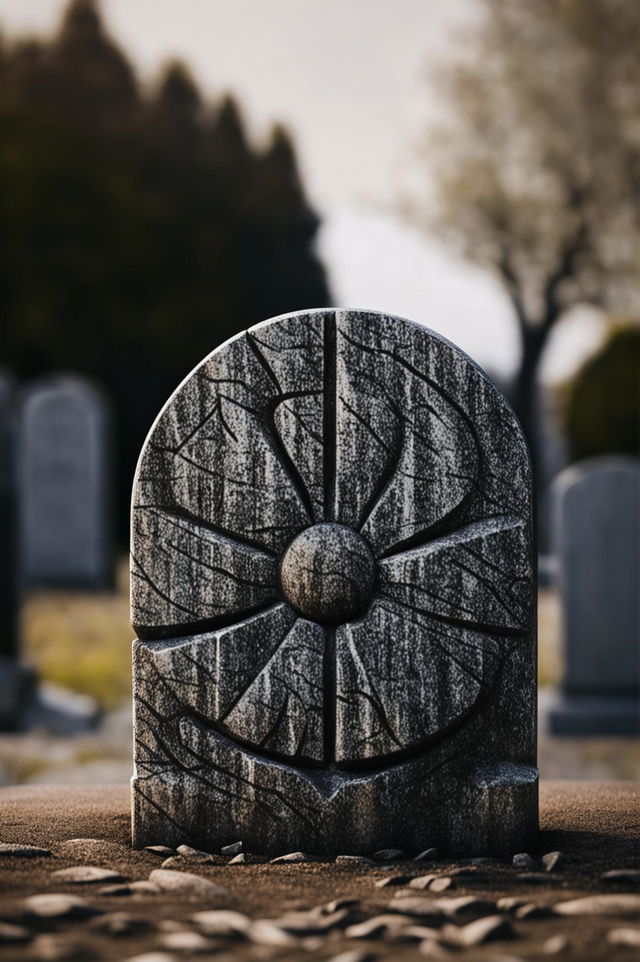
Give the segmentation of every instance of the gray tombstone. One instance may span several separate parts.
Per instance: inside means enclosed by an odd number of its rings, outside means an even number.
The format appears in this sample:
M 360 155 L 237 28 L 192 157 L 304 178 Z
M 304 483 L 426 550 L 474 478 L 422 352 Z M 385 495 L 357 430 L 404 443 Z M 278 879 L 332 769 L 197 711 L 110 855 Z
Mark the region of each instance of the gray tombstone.
M 585 462 L 564 471 L 555 482 L 557 550 L 559 561 L 566 666 L 562 695 L 550 714 L 551 732 L 563 735 L 628 735 L 640 732 L 640 613 L 639 600 L 640 578 L 640 469 L 636 460 L 620 458 L 602 458 Z
M 161 412 L 144 445 L 134 485 L 132 512 L 132 621 L 139 638 L 134 644 L 135 770 L 132 784 L 134 845 L 187 842 L 212 850 L 239 837 L 250 850 L 272 854 L 291 851 L 363 853 L 391 845 L 413 852 L 434 844 L 448 852 L 509 854 L 533 843 L 537 830 L 535 599 L 531 552 L 531 479 L 526 445 L 511 409 L 480 369 L 455 346 L 419 324 L 372 312 L 324 310 L 283 316 L 260 324 L 215 349 L 178 388 Z
M 27 389 L 21 408 L 19 436 L 20 530 L 23 582 L 29 586 L 38 586 L 98 589 L 110 586 L 112 579 L 112 555 L 109 510 L 109 474 L 108 429 L 105 405 L 100 395 L 85 381 L 76 377 L 60 377 L 33 384 Z

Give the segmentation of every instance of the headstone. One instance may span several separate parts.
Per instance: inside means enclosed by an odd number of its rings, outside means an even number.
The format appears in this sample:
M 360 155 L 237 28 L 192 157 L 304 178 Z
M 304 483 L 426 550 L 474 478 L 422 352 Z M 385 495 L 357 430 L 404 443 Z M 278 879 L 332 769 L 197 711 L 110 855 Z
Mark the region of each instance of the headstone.
M 19 596 L 17 576 L 17 547 L 15 526 L 16 508 L 16 490 L 14 466 L 14 437 L 12 407 L 14 389 L 12 379 L 0 371 L 0 613 L 2 629 L 0 635 L 0 730 L 12 729 L 18 725 L 23 704 L 32 690 L 34 679 L 33 673 L 20 663 L 18 626 Z
M 448 852 L 512 854 L 534 844 L 537 828 L 535 600 L 531 552 L 531 481 L 526 445 L 511 408 L 477 366 L 453 345 L 421 325 L 378 313 L 324 310 L 283 316 L 253 327 L 214 350 L 178 388 L 158 417 L 144 445 L 134 484 L 132 512 L 132 620 L 139 639 L 134 644 L 135 770 L 132 784 L 134 845 L 187 843 L 211 851 L 240 837 L 246 849 L 275 855 L 293 851 L 365 853 L 391 846 L 417 853 L 428 843 Z
M 629 735 L 640 732 L 640 470 L 637 460 L 622 458 L 600 458 L 584 462 L 563 472 L 555 483 L 557 549 L 559 561 L 566 667 L 561 698 L 549 715 L 551 732 L 561 735 Z
M 109 463 L 107 414 L 102 398 L 88 383 L 76 377 L 60 377 L 36 383 L 27 389 L 21 408 L 19 436 L 20 530 L 23 581 L 28 586 L 39 586 L 96 589 L 109 587 L 112 579 L 112 564 L 109 510 Z

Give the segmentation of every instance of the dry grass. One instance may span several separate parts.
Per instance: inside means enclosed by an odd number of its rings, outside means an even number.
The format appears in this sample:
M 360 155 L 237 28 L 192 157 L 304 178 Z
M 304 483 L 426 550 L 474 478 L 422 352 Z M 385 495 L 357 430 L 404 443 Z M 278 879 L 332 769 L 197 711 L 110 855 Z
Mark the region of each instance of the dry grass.
M 131 642 L 133 635 L 129 620 L 128 591 L 126 561 L 119 566 L 116 592 L 112 593 L 33 592 L 26 598 L 22 613 L 23 649 L 27 660 L 36 665 L 41 677 L 75 691 L 92 695 L 106 709 L 116 706 L 129 696 L 131 691 Z

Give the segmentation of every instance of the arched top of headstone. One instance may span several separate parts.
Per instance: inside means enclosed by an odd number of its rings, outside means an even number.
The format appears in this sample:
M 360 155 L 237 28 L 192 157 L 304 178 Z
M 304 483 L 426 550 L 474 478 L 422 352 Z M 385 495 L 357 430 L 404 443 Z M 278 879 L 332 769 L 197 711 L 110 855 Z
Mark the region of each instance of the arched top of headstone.
M 256 326 L 218 347 L 184 380 L 159 415 L 144 445 L 135 479 L 132 508 L 132 621 L 141 638 L 174 640 L 197 635 L 219 646 L 218 691 L 220 730 L 246 744 L 310 762 L 367 763 L 411 751 L 437 737 L 466 716 L 491 689 L 505 655 L 530 629 L 532 574 L 530 551 L 530 466 L 522 433 L 511 408 L 480 369 L 461 351 L 429 329 L 403 319 L 366 311 L 325 310 L 284 315 Z M 259 703 L 277 684 L 287 688 L 283 709 L 266 733 L 261 730 Z M 327 642 L 333 647 L 336 659 L 326 659 Z M 329 708 L 322 689 L 334 692 Z M 313 724 L 297 724 L 314 713 Z M 333 664 L 331 679 L 322 664 Z

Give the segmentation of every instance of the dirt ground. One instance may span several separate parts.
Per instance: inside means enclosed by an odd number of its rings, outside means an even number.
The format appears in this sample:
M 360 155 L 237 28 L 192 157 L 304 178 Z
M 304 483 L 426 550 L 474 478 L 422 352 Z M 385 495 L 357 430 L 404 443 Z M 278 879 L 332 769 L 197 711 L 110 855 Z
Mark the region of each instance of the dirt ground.
M 97 884 L 61 882 L 52 872 L 74 865 L 98 865 L 115 870 L 130 880 L 145 880 L 163 857 L 129 848 L 129 797 L 128 786 L 17 786 L 0 789 L 0 841 L 50 848 L 53 857 L 21 858 L 13 856 L 0 858 L 0 920 L 28 929 L 29 942 L 0 945 L 0 959 L 37 960 L 75 959 L 122 960 L 153 952 L 144 962 L 168 962 L 210 957 L 221 960 L 286 959 L 329 960 L 349 951 L 343 962 L 422 959 L 426 956 L 502 962 L 556 958 L 563 960 L 632 960 L 635 950 L 607 942 L 610 930 L 638 929 L 637 921 L 614 909 L 611 915 L 545 916 L 523 920 L 504 914 L 512 926 L 512 938 L 464 949 L 433 941 L 409 942 L 388 935 L 356 939 L 348 926 L 386 911 L 396 894 L 424 896 L 436 903 L 444 896 L 399 886 L 377 887 L 375 883 L 392 874 L 415 876 L 432 873 L 453 879 L 446 898 L 471 895 L 494 901 L 506 895 L 546 908 L 587 894 L 638 892 L 637 884 L 602 881 L 605 870 L 637 868 L 640 849 L 640 783 L 547 782 L 541 786 L 541 833 L 535 857 L 557 849 L 564 854 L 560 868 L 528 879 L 508 862 L 474 865 L 466 876 L 451 874 L 469 862 L 440 860 L 433 862 L 396 861 L 374 866 L 339 865 L 328 859 L 295 864 L 271 865 L 258 856 L 247 855 L 246 864 L 228 864 L 229 857 L 217 856 L 213 865 L 185 861 L 183 869 L 219 883 L 228 893 L 202 899 L 173 894 L 104 895 Z M 204 909 L 231 908 L 256 919 L 276 919 L 293 911 L 309 910 L 341 896 L 359 900 L 335 929 L 318 937 L 292 938 L 289 945 L 264 944 L 264 940 L 212 939 L 197 947 L 192 936 L 175 940 L 175 933 L 196 933 L 193 914 Z M 84 898 L 104 915 L 123 912 L 148 924 L 140 933 L 115 936 L 100 930 L 98 921 L 35 919 L 26 913 L 24 899 L 34 894 L 64 892 Z

